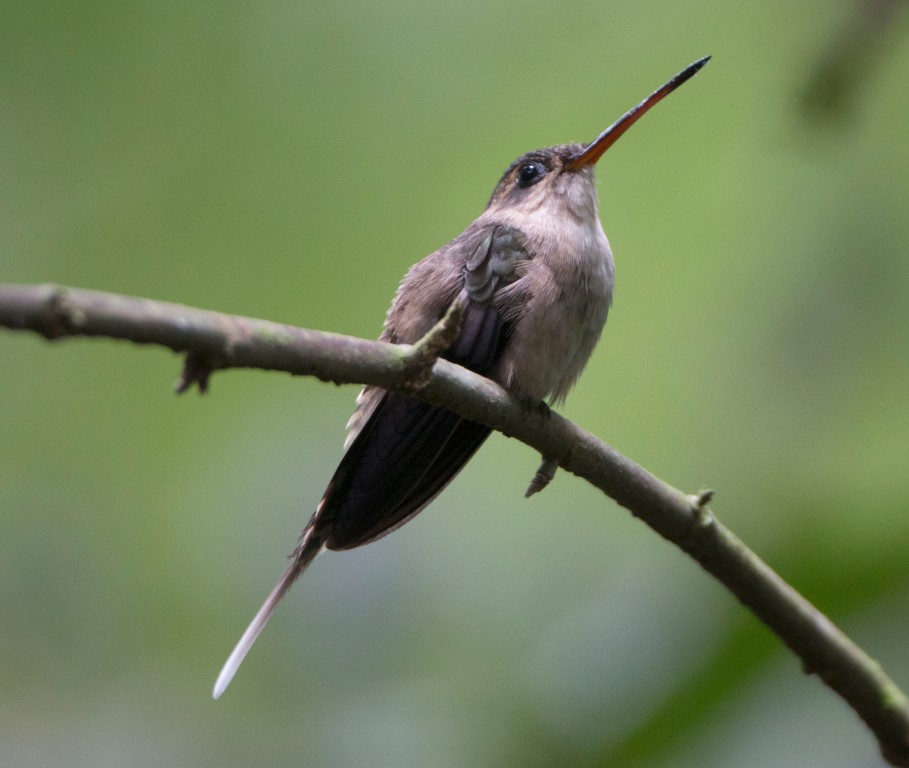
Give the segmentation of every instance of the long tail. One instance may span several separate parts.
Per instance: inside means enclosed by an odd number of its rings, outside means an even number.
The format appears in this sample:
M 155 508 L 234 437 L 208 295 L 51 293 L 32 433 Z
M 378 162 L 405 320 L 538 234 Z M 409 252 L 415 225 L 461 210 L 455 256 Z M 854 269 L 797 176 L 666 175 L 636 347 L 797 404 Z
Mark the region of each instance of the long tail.
M 316 556 L 325 549 L 324 542 L 314 534 L 314 526 L 310 525 L 304 534 L 293 556 L 292 562 L 277 583 L 243 634 L 222 668 L 213 688 L 213 698 L 218 699 L 228 686 L 252 646 L 268 622 L 277 605 L 287 592 Z

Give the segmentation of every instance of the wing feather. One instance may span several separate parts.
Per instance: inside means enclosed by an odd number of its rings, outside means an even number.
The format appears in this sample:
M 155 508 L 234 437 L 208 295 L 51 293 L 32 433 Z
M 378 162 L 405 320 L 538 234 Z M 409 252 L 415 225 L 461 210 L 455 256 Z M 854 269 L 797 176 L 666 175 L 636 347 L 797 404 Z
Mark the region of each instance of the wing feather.
M 347 549 L 362 545 L 394 530 L 422 510 L 455 476 L 488 436 L 489 428 L 466 421 L 449 410 L 398 393 L 386 393 L 347 451 L 329 485 L 320 510 L 318 528 L 326 531 L 325 540 L 329 549 Z M 501 319 L 492 305 L 470 302 L 467 308 L 460 336 L 445 356 L 482 373 L 486 373 L 498 357 L 504 337 Z

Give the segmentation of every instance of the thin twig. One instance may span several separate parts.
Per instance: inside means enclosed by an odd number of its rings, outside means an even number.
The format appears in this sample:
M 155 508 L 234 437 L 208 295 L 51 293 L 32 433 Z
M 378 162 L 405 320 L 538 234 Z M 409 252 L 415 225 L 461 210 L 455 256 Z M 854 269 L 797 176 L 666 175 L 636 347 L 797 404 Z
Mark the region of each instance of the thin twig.
M 799 656 L 806 671 L 816 674 L 857 712 L 877 737 L 884 757 L 894 766 L 909 766 L 909 699 L 869 656 L 722 525 L 707 507 L 712 492 L 703 491 L 691 496 L 670 486 L 553 411 L 544 418 L 533 418 L 522 403 L 491 381 L 431 355 L 432 376 L 415 395 L 520 440 L 560 466 L 595 485 L 689 555 L 710 572 Z M 158 344 L 182 353 L 205 356 L 206 381 L 212 370 L 237 366 L 313 375 L 328 381 L 377 385 L 389 389 L 413 391 L 412 369 L 406 365 L 414 347 L 389 345 L 160 302 L 52 286 L 0 285 L 0 326 L 37 332 L 52 340 L 70 336 L 106 336 L 146 344 Z
M 427 385 L 431 378 L 432 369 L 439 356 L 451 346 L 459 335 L 465 309 L 466 293 L 462 292 L 452 303 L 444 315 L 406 354 L 403 361 L 407 372 L 407 380 L 403 383 L 407 391 L 415 392 Z

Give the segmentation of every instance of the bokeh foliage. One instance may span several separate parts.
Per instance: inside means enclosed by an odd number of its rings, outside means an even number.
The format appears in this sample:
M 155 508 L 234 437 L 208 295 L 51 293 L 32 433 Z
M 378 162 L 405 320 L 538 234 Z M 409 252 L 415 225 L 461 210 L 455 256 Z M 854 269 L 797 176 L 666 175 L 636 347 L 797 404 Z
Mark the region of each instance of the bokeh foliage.
M 504 165 L 531 147 L 589 138 L 688 62 L 710 52 L 714 62 L 633 129 L 600 165 L 602 216 L 618 261 L 618 293 L 603 341 L 564 412 L 668 481 L 687 490 L 714 487 L 717 514 L 909 687 L 909 261 L 909 17 L 897 12 L 862 47 L 848 45 L 861 4 L 801 3 L 358 3 L 7 2 L 0 10 L 0 281 L 60 283 L 130 293 L 372 337 L 406 266 L 452 237 L 479 212 Z M 272 583 L 336 461 L 354 391 L 259 372 L 219 374 L 209 397 L 171 395 L 179 361 L 169 353 L 108 342 L 77 341 L 51 346 L 37 338 L 1 333 L 0 355 L 0 764 L 122 766 L 297 764 L 320 766 L 869 766 L 881 764 L 872 739 L 853 715 L 699 569 L 607 500 L 566 474 L 530 503 L 520 497 L 537 459 L 523 446 L 496 435 L 460 479 L 418 520 L 377 545 L 320 559 L 279 613 L 224 698 L 215 705 L 208 692 L 223 658 Z M 830 110 L 818 69 L 845 50 L 858 73 Z

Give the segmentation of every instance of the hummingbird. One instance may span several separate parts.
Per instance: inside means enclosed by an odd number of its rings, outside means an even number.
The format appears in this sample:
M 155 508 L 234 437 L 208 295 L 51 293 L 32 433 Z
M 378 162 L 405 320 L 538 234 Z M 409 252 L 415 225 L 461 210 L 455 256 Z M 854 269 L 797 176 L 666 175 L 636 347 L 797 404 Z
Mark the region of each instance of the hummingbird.
M 500 384 L 524 404 L 562 402 L 588 362 L 606 322 L 614 287 L 614 260 L 599 218 L 594 166 L 603 154 L 649 109 L 706 65 L 709 55 L 691 64 L 613 123 L 590 143 L 558 145 L 525 153 L 505 169 L 482 214 L 450 242 L 414 265 L 405 275 L 389 308 L 380 340 L 398 344 L 414 344 L 436 324 L 456 299 L 464 309 L 458 337 L 441 356 Z M 444 408 L 401 394 L 366 385 L 359 394 L 348 428 L 345 452 L 314 514 L 302 531 L 287 568 L 224 664 L 213 690 L 214 699 L 221 696 L 277 606 L 309 564 L 321 551 L 354 549 L 390 533 L 417 515 L 449 484 L 488 437 L 491 430 Z

